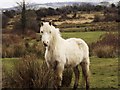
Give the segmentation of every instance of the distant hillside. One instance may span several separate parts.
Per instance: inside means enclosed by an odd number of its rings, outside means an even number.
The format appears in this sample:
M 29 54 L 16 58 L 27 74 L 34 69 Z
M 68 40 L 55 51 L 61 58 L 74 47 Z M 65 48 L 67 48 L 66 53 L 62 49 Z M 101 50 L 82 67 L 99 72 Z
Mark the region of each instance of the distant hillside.
M 35 9 L 36 10 L 40 8 L 50 8 L 48 7 L 54 8 L 58 8 L 66 6 L 79 5 L 81 5 L 88 4 L 88 3 L 92 5 L 98 5 L 105 6 L 109 6 L 111 3 L 110 2 L 106 1 L 102 2 L 63 2 L 49 3 L 40 4 L 38 3 L 32 3 L 27 6 L 28 9 Z M 18 6 L 10 8 L 1 8 L 0 10 L 18 10 Z M 112 2 L 112 3 L 117 4 L 117 2 Z
M 40 8 L 47 8 L 51 7 L 54 8 L 58 8 L 66 6 L 78 5 L 82 5 L 88 3 L 92 5 L 98 5 L 98 3 L 94 2 L 58 2 L 54 3 L 46 3 L 44 4 L 32 3 L 27 6 L 27 8 L 33 9 L 37 9 L 36 10 Z M 10 8 L 2 8 L 2 10 L 17 10 L 18 8 L 18 6 Z
M 110 3 L 106 1 L 102 2 L 100 2 L 99 5 L 104 6 L 108 6 L 106 7 L 110 6 Z

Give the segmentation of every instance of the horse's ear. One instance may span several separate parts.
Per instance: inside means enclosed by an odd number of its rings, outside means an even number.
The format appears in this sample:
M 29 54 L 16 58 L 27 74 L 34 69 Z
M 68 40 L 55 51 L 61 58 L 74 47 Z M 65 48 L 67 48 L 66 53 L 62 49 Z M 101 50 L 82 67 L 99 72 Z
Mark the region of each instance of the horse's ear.
M 43 22 L 41 21 L 39 24 L 40 27 L 43 26 Z
M 52 26 L 50 25 L 57 26 L 53 21 L 52 21 L 53 20 L 49 21 L 49 25 Z
M 52 20 L 50 20 L 49 23 L 50 27 L 52 24 Z

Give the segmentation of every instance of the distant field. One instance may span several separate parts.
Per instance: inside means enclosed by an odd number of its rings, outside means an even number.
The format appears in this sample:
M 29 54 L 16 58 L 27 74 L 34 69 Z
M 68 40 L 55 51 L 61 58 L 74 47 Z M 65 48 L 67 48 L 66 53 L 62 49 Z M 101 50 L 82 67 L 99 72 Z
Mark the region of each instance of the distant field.
M 63 38 L 66 38 L 64 39 L 69 38 L 73 38 L 71 37 L 76 38 L 80 38 L 84 40 L 88 43 L 94 42 L 98 40 L 100 36 L 106 33 L 107 32 L 101 31 L 97 31 L 95 32 L 63 32 L 62 34 Z

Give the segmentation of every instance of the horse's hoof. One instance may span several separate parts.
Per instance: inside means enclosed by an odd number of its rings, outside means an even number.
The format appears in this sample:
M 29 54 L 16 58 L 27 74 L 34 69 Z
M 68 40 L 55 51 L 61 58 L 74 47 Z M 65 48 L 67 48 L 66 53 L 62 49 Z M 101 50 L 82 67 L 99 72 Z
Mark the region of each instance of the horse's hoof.
M 57 90 L 61 90 L 62 86 L 58 86 Z
M 77 87 L 79 86 L 75 85 L 74 84 L 73 90 L 77 90 Z
M 90 89 L 89 86 L 86 86 L 86 90 L 89 90 Z

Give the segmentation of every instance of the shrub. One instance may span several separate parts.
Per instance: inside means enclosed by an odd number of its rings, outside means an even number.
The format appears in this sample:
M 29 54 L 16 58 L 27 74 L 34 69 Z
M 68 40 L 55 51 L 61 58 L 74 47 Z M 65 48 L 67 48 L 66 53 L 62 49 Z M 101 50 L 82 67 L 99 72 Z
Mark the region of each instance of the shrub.
M 4 34 L 2 37 L 2 43 L 3 41 L 2 46 L 3 44 L 2 53 L 2 57 L 8 57 L 6 58 L 16 57 L 20 57 L 24 55 L 26 51 L 25 50 L 26 48 L 24 44 L 24 40 L 19 36 L 15 34 L 14 35 L 12 34 Z
M 62 86 L 65 87 L 71 86 L 70 85 L 72 81 L 72 78 L 73 74 L 72 69 L 68 69 L 64 71 L 63 74 Z
M 30 45 L 30 43 L 27 43 L 28 45 L 27 49 L 26 47 L 26 51 L 29 55 L 29 53 L 37 54 L 35 55 L 39 58 L 44 58 L 44 52 L 45 50 L 41 42 L 35 42 L 37 41 L 33 42 L 33 45 Z
M 104 20 L 105 21 L 116 21 L 117 19 L 117 14 L 112 14 L 108 13 L 110 14 L 106 14 Z
M 53 85 L 53 76 L 52 72 L 48 71 L 48 69 L 45 63 L 38 60 L 35 55 L 31 54 L 32 55 L 27 55 L 21 59 L 16 63 L 15 64 L 13 69 L 15 70 L 11 70 L 9 73 L 7 70 L 4 70 L 4 74 L 3 87 L 8 88 L 29 88 L 27 89 L 34 88 L 45 88 L 52 87 Z
M 90 54 L 92 55 L 92 54 L 97 56 L 101 58 L 103 57 L 104 58 L 113 57 L 117 57 L 119 52 L 118 49 L 119 48 L 120 48 L 119 44 L 117 43 L 120 42 L 120 40 L 118 38 L 118 33 L 106 33 L 106 34 L 101 36 L 99 41 L 96 42 L 91 44 L 90 46 L 89 44 L 90 48 L 90 52 L 91 50 Z
M 2 51 L 2 57 L 5 58 L 19 57 L 20 57 L 24 56 L 26 52 L 26 48 L 25 47 L 23 44 L 13 44 L 15 45 L 10 45 L 7 47 L 8 46 L 3 46 Z
M 13 18 L 16 13 L 15 10 L 7 10 L 4 12 L 2 13 L 5 14 L 7 17 L 12 18 Z
M 96 56 L 100 58 L 112 58 L 116 56 L 115 52 L 114 51 L 114 47 L 113 46 L 109 46 L 105 45 L 106 46 L 101 45 L 103 46 L 99 46 L 94 49 L 94 51 L 93 51 Z
M 12 46 L 6 47 L 8 46 L 3 46 L 2 49 L 2 56 L 3 58 L 7 57 L 5 58 L 10 58 L 14 56 L 13 46 L 12 48 Z
M 5 45 L 9 46 L 10 45 L 23 42 L 23 39 L 19 36 L 15 34 L 3 34 L 2 37 L 2 44 Z
M 40 61 L 36 56 L 35 54 L 30 54 L 25 56 L 20 59 L 19 59 L 14 63 L 13 68 L 8 70 L 4 65 L 3 68 L 3 88 L 28 88 L 26 89 L 35 88 L 53 88 L 54 84 L 54 74 L 52 70 L 48 70 L 48 69 L 45 62 L 44 61 Z M 63 79 L 62 84 L 63 86 L 67 86 L 67 88 L 70 84 L 72 79 L 72 71 L 70 68 L 69 70 L 65 70 L 63 74 Z
M 101 17 L 100 15 L 95 15 L 94 18 L 93 22 L 100 22 L 101 20 L 100 16 Z
M 26 36 L 32 39 L 36 39 L 37 35 L 36 37 L 36 32 L 35 32 L 31 30 L 26 30 L 25 35 L 26 33 Z
M 6 28 L 7 25 L 9 20 L 9 16 L 8 18 L 5 14 L 2 14 L 2 28 Z
M 14 56 L 12 57 L 20 57 L 24 56 L 26 52 L 26 48 L 24 44 L 20 43 L 22 44 L 18 44 L 14 45 L 14 49 L 13 47 L 14 52 Z
M 25 39 L 23 39 L 19 36 L 15 34 L 3 34 L 2 39 L 2 43 L 3 41 L 2 46 L 3 46 L 2 51 L 2 56 L 3 58 L 7 57 L 5 58 L 17 57 L 21 57 L 25 55 L 26 54 L 33 53 L 37 55 L 37 57 L 41 58 L 42 57 L 43 59 L 44 54 L 43 56 L 44 52 L 44 49 L 42 45 L 42 43 L 38 42 L 35 40 L 33 40 L 33 37 L 37 34 L 31 34 L 31 36 L 28 40 L 28 41 Z M 30 36 L 30 34 L 27 35 Z

